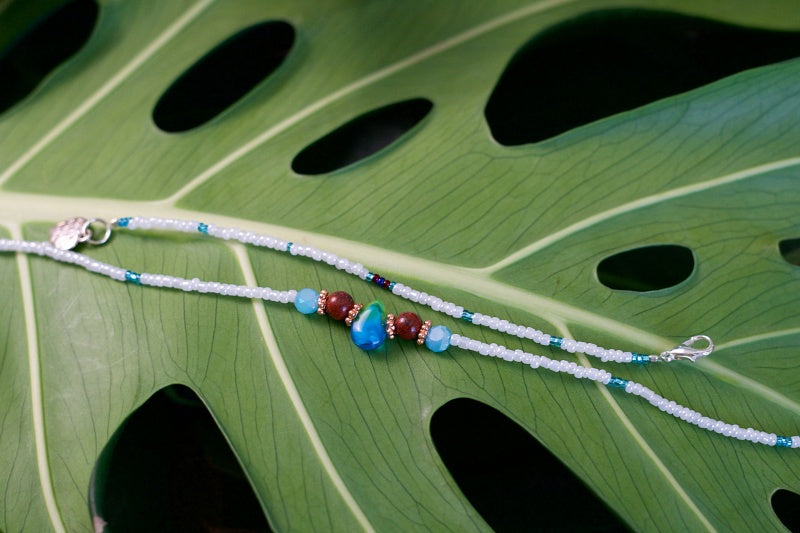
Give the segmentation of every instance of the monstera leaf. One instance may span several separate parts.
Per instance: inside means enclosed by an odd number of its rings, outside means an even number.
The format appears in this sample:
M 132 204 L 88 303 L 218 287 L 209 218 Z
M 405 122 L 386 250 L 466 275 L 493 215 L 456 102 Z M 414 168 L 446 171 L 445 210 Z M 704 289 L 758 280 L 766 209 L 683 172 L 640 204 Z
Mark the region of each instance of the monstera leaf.
M 709 334 L 719 346 L 709 360 L 629 369 L 564 353 L 582 364 L 600 366 L 712 417 L 785 435 L 797 434 L 799 423 L 800 270 L 780 255 L 779 243 L 800 237 L 800 119 L 800 62 L 790 61 L 742 70 L 718 81 L 629 109 L 534 143 L 506 146 L 494 141 L 483 109 L 511 57 L 532 37 L 566 20 L 619 3 L 578 1 L 414 2 L 103 1 L 89 40 L 0 116 L 0 230 L 4 236 L 45 240 L 49 224 L 69 216 L 111 217 L 137 215 L 194 219 L 271 234 L 359 261 L 372 270 L 469 308 L 561 335 L 646 353 L 658 353 L 696 333 Z M 473 398 L 504 413 L 551 450 L 633 528 L 645 530 L 772 529 L 782 527 L 769 502 L 776 489 L 798 490 L 800 463 L 797 452 L 736 441 L 666 416 L 641 400 L 587 381 L 452 349 L 437 355 L 402 342 L 370 356 L 351 344 L 346 328 L 328 319 L 306 317 L 285 305 L 121 284 L 45 258 L 0 257 L 0 400 L 0 477 L 3 483 L 0 526 L 4 531 L 89 530 L 92 526 L 86 499 L 94 464 L 119 425 L 157 390 L 181 383 L 199 395 L 231 446 L 274 529 L 285 531 L 487 530 L 489 526 L 464 497 L 437 453 L 428 428 L 435 411 L 454 398 Z M 134 270 L 285 289 L 307 287 L 347 290 L 362 302 L 382 297 L 389 310 L 413 310 L 474 338 L 561 358 L 547 349 L 442 316 L 311 260 L 197 237 L 119 232 L 107 246 L 83 250 L 93 257 Z M 292 29 L 291 50 L 272 74 L 216 117 L 184 131 L 163 131 L 152 112 L 169 87 L 198 60 L 244 28 L 263 21 L 280 21 Z M 431 103 L 430 111 L 388 148 L 345 168 L 313 175 L 293 171 L 294 157 L 330 132 L 368 113 L 407 101 Z M 656 291 L 611 289 L 598 280 L 598 264 L 618 253 L 660 245 L 690 250 L 686 279 Z M 668 6 L 684 14 L 770 29 L 799 30 L 795 2 L 680 2 Z M 10 31 L 33 21 L 44 3 L 0 2 L 1 45 L 13 42 Z M 572 501 L 556 512 L 580 512 L 582 501 Z

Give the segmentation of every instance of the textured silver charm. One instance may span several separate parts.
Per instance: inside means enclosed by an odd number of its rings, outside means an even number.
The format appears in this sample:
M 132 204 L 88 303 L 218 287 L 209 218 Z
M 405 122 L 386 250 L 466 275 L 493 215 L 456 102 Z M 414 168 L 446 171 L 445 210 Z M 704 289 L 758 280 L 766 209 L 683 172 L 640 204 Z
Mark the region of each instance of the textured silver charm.
M 75 217 L 60 222 L 50 230 L 50 241 L 53 246 L 62 250 L 71 250 L 80 243 L 87 241 L 91 236 L 91 232 L 88 227 L 88 220 L 81 217 Z

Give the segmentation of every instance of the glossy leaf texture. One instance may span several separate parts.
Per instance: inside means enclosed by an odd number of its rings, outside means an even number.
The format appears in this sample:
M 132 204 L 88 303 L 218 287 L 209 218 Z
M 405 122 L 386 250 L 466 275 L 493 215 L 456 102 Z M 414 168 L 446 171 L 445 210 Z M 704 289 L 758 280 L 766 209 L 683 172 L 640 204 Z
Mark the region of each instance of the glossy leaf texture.
M 609 369 L 711 417 L 791 436 L 799 430 L 800 270 L 780 252 L 778 243 L 800 238 L 800 60 L 790 60 L 749 70 L 579 127 L 540 143 L 509 147 L 493 141 L 482 110 L 511 56 L 536 33 L 616 2 L 578 0 L 457 2 L 175 1 L 104 1 L 88 43 L 51 73 L 29 96 L 0 116 L 0 234 L 44 240 L 49 224 L 69 216 L 112 217 L 134 215 L 186 218 L 235 226 L 321 248 L 363 263 L 373 271 L 475 310 L 562 335 L 638 352 L 658 353 L 697 333 L 710 335 L 720 348 L 699 363 L 627 368 L 560 353 L 431 312 L 331 268 L 297 257 L 191 236 L 118 232 L 109 244 L 86 253 L 136 271 L 274 287 L 346 290 L 364 304 L 381 297 L 389 313 L 411 310 L 471 337 Z M 620 391 L 454 349 L 437 354 L 395 341 L 382 353 L 366 354 L 354 346 L 344 325 L 280 305 L 122 284 L 40 258 L 3 255 L 0 260 L 0 481 L 0 531 L 90 530 L 87 490 L 95 460 L 121 423 L 156 391 L 172 383 L 190 387 L 206 405 L 241 463 L 273 528 L 279 531 L 484 531 L 490 528 L 462 494 L 431 443 L 429 424 L 435 410 L 456 398 L 476 399 L 509 416 L 544 445 L 635 530 L 769 530 L 782 527 L 769 502 L 776 489 L 798 491 L 800 460 L 797 451 L 741 443 L 685 424 Z M 269 77 L 202 127 L 167 135 L 152 122 L 153 109 L 164 90 L 211 49 L 237 32 L 262 21 L 284 21 L 294 29 L 293 49 Z M 432 102 L 432 111 L 397 143 L 330 175 L 299 176 L 290 163 L 301 150 L 364 113 L 416 97 Z M 691 274 L 676 285 L 646 292 L 611 290 L 596 279 L 599 262 L 624 251 L 669 244 L 690 250 L 695 263 Z M 800 30 L 800 7 L 792 0 L 648 2 L 636 6 L 676 10 L 693 16 L 775 30 Z M 0 2 L 0 27 L 11 27 L 3 17 L 13 11 Z

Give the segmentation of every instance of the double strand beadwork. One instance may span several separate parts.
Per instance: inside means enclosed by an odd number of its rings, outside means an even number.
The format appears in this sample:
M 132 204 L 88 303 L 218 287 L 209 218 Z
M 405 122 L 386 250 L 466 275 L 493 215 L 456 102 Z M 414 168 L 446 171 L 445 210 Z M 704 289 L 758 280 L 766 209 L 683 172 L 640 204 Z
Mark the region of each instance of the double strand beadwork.
M 587 379 L 643 398 L 662 411 L 696 426 L 733 438 L 778 447 L 800 448 L 800 436 L 782 436 L 713 419 L 661 396 L 642 384 L 613 375 L 605 370 L 581 365 L 573 361 L 557 360 L 493 343 L 489 344 L 452 332 L 445 325 L 435 325 L 411 311 L 386 314 L 380 300 L 364 305 L 355 302 L 352 296 L 343 291 L 328 292 L 309 288 L 279 291 L 268 287 L 255 287 L 137 272 L 100 262 L 70 249 L 80 243 L 103 244 L 108 240 L 112 226 L 132 230 L 166 230 L 201 234 L 306 257 L 330 265 L 389 291 L 396 295 L 457 319 L 572 353 L 582 353 L 606 361 L 643 365 L 655 362 L 690 361 L 709 355 L 714 347 L 711 339 L 703 335 L 695 335 L 674 349 L 657 354 L 644 354 L 600 347 L 592 343 L 554 336 L 528 326 L 515 324 L 505 319 L 466 310 L 461 306 L 388 279 L 370 271 L 361 264 L 315 248 L 248 231 L 192 221 L 147 217 L 123 217 L 113 220 L 109 226 L 103 220 L 76 218 L 62 222 L 51 230 L 50 242 L 0 239 L 0 250 L 45 256 L 60 262 L 74 264 L 96 273 L 127 283 L 249 298 L 294 305 L 300 313 L 326 315 L 349 326 L 351 339 L 359 348 L 368 351 L 380 348 L 387 339 L 398 338 L 426 346 L 432 352 L 442 352 L 454 346 L 480 354 L 551 371 L 567 373 L 579 379 Z M 92 237 L 92 225 L 103 227 L 103 237 L 94 241 Z

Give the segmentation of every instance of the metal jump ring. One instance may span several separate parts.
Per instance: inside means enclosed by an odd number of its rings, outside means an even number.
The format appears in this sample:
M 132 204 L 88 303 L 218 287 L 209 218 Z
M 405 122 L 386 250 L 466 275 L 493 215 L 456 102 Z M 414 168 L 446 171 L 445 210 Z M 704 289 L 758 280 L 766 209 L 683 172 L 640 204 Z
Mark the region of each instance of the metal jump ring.
M 82 235 L 81 242 L 87 242 L 93 245 L 101 245 L 107 242 L 111 234 L 111 226 L 104 219 L 96 218 L 92 218 L 85 222 L 82 227 Z M 99 239 L 92 239 L 93 233 L 91 227 L 94 224 L 101 225 L 104 229 L 103 237 Z

